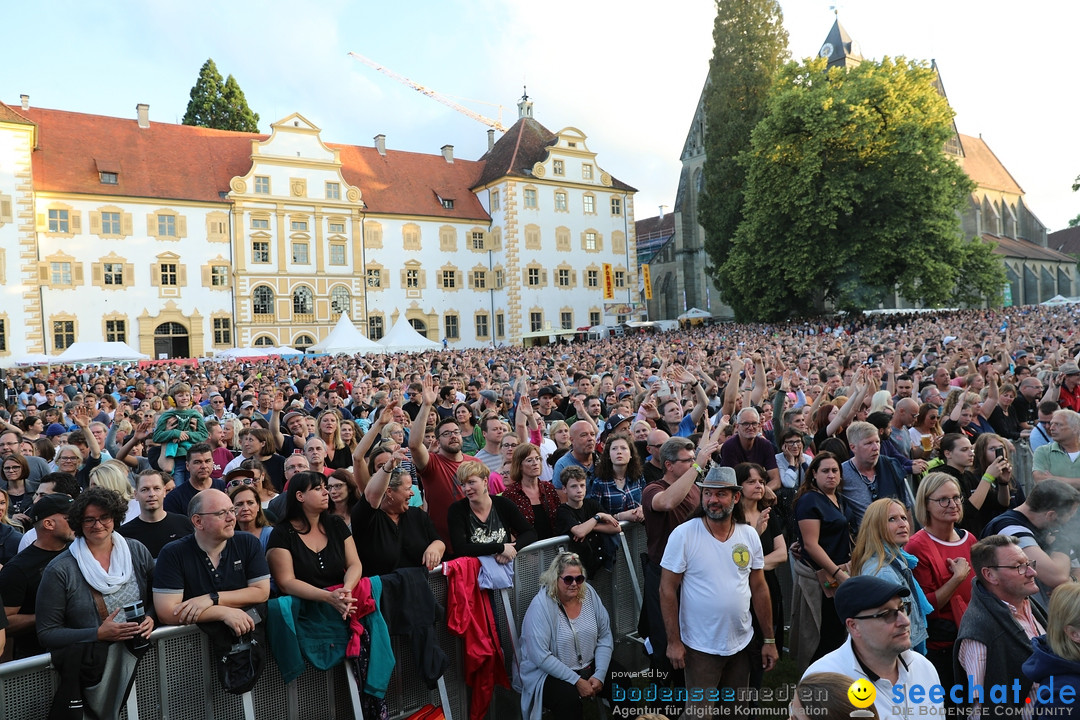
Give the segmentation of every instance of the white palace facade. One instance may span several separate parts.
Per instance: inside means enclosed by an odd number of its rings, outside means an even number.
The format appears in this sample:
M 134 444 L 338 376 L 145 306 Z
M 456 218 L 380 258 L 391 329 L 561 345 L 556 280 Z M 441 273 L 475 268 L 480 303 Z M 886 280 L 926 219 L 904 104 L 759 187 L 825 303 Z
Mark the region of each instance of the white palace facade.
M 325 143 L 318 128 L 298 113 L 272 123 L 269 136 L 151 122 L 147 105 L 138 105 L 135 118 L 123 119 L 31 107 L 25 95 L 20 106 L 0 105 L 0 358 L 30 353 L 58 354 L 76 340 L 120 340 L 153 357 L 201 357 L 230 347 L 281 346 L 307 347 L 326 337 L 343 311 L 372 339 L 379 339 L 402 315 L 427 337 L 460 347 L 518 343 L 616 319 L 624 310 L 604 301 L 604 264 L 612 267 L 608 290 L 624 300 L 637 285 L 632 188 L 600 168 L 582 132 L 570 126 L 554 134 L 535 121 L 528 99 L 519 104 L 519 120 L 477 161 L 455 158 L 450 144 L 437 155 L 388 150 L 382 134 L 368 147 Z

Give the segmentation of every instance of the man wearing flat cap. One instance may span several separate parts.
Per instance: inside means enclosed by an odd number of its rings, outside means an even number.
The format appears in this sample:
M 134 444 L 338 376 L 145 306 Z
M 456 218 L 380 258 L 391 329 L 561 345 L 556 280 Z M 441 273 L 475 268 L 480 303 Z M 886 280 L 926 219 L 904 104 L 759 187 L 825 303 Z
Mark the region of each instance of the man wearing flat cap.
M 910 591 L 906 586 L 873 576 L 857 576 L 848 579 L 837 589 L 834 600 L 836 612 L 845 624 L 849 637 L 843 645 L 810 665 L 802 677 L 821 672 L 834 672 L 869 681 L 876 692 L 874 704 L 880 717 L 928 715 L 944 715 L 944 709 L 940 696 L 935 703 L 930 697 L 930 687 L 940 684 L 938 673 L 929 660 L 911 649 L 909 612 Z M 910 693 L 914 685 L 922 686 L 922 693 Z M 894 702 L 896 695 L 902 696 L 902 701 Z
M 766 635 L 761 655 L 763 668 L 770 671 L 779 659 L 774 637 L 770 594 L 763 574 L 764 556 L 758 532 L 745 522 L 739 504 L 741 492 L 732 467 L 714 467 L 697 485 L 701 490 L 701 513 L 674 528 L 663 554 L 660 598 L 667 639 L 667 656 L 674 668 L 685 668 L 685 685 L 691 693 L 686 709 L 688 716 L 702 717 L 717 710 L 713 701 L 694 698 L 693 690 L 721 687 L 746 687 L 750 674 L 750 643 L 754 634 L 750 614 L 751 605 Z
M 1076 362 L 1071 361 L 1062 364 L 1058 369 L 1058 373 L 1051 380 L 1051 388 L 1043 399 L 1056 400 L 1061 408 L 1080 412 L 1080 369 Z

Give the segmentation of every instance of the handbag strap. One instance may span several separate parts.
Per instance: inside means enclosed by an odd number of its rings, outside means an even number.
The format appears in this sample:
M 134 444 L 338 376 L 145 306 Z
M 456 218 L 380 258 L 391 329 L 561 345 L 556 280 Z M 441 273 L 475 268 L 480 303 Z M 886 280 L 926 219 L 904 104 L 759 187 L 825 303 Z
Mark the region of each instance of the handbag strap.
M 100 619 L 103 623 L 108 617 L 108 612 L 101 592 L 91 587 L 90 590 Z

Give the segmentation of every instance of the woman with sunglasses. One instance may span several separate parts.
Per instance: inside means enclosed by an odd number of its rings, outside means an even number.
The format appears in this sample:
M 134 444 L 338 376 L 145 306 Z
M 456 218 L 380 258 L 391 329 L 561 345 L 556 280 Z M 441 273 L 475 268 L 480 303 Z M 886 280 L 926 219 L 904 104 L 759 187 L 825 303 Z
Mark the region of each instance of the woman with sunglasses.
M 260 504 L 258 494 L 254 486 L 243 482 L 246 478 L 235 477 L 227 485 L 227 492 L 236 513 L 236 530 L 250 533 L 258 538 L 265 554 L 270 536 L 273 530 Z
M 522 625 L 520 652 L 521 711 L 524 720 L 539 720 L 544 709 L 551 711 L 551 716 L 563 720 L 580 720 L 583 716 L 582 698 L 599 697 L 604 691 L 607 672 L 613 649 L 613 641 L 608 614 L 595 590 L 586 583 L 586 573 L 577 554 L 563 552 L 557 555 L 540 579 L 540 591 L 530 603 Z
M 256 490 L 261 506 L 265 511 L 271 502 L 278 494 L 271 484 L 265 465 L 258 458 L 247 458 L 240 463 L 239 469 L 248 470 L 252 472 L 251 483 Z M 229 475 L 226 475 L 226 491 L 228 491 L 228 481 Z M 268 519 L 274 524 L 275 518 L 268 515 Z
M 953 666 L 952 655 L 960 621 L 971 599 L 971 547 L 978 541 L 974 534 L 961 528 L 964 510 L 964 494 L 955 477 L 942 472 L 930 472 L 921 482 L 917 491 L 914 509 L 917 521 L 924 527 L 912 536 L 905 549 L 919 561 L 912 573 L 934 610 L 927 618 L 927 657 L 937 668 L 943 686 L 950 687 L 953 682 Z

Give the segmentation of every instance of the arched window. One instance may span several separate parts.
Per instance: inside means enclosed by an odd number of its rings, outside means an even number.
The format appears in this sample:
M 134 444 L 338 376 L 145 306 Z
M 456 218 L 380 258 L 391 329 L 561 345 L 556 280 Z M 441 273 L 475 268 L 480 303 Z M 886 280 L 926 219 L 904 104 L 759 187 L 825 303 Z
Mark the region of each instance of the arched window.
M 273 338 L 266 336 L 261 336 L 256 338 L 254 342 L 254 347 L 274 347 L 274 342 Z
M 300 286 L 293 293 L 293 310 L 294 314 L 313 314 L 313 293 L 307 286 Z
M 304 350 L 314 344 L 314 340 L 310 336 L 305 334 L 306 335 L 301 335 L 296 338 L 293 344 L 294 347 L 299 350 Z
M 274 295 L 273 291 L 269 286 L 261 285 L 255 288 L 252 293 L 253 303 L 253 312 L 256 314 L 274 314 Z
M 332 314 L 337 315 L 344 313 L 351 313 L 351 296 L 348 289 L 344 286 L 339 285 L 332 289 L 330 295 Z

